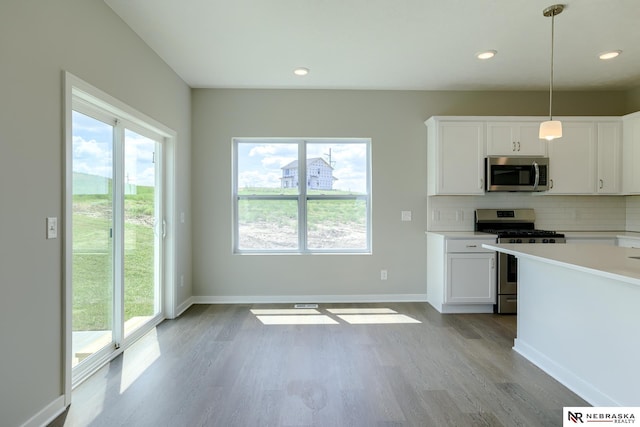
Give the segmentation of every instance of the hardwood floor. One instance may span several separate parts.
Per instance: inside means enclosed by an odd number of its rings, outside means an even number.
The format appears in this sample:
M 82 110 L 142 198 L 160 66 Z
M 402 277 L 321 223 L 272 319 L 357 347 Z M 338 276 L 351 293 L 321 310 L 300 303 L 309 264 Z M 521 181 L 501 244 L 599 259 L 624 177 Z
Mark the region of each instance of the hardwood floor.
M 339 323 L 331 325 L 265 325 L 251 312 L 251 308 L 293 308 L 285 305 L 194 305 L 177 320 L 166 321 L 74 391 L 72 406 L 50 426 L 331 426 L 561 426 L 563 406 L 589 406 L 585 402 L 512 350 L 516 317 L 492 315 L 442 315 L 425 303 L 390 303 L 386 304 L 321 304 L 318 310 Z M 325 309 L 351 307 L 387 307 L 420 321 L 414 324 L 350 324 Z

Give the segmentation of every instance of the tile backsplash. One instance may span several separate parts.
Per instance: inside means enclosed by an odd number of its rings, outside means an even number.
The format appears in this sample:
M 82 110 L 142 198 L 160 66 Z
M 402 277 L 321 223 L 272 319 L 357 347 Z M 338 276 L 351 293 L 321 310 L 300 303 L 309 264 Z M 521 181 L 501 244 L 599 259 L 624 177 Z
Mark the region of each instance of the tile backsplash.
M 631 231 L 640 232 L 640 196 L 627 196 L 626 199 L 626 230 Z
M 534 208 L 536 216 L 535 228 L 559 231 L 640 231 L 640 196 L 552 196 L 528 193 L 495 193 L 482 196 L 432 196 L 428 198 L 428 231 L 469 231 L 474 229 L 474 209 L 495 209 Z

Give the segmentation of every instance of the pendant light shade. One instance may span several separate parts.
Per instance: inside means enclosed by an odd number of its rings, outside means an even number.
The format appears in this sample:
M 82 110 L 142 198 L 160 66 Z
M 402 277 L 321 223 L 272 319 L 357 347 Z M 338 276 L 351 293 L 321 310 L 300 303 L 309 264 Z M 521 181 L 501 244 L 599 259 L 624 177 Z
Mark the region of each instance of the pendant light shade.
M 560 121 L 556 120 L 551 120 L 540 123 L 539 131 L 539 139 L 545 139 L 549 141 L 554 139 L 562 137 L 562 125 Z
M 554 49 L 554 24 L 555 16 L 561 13 L 564 9 L 564 5 L 559 4 L 548 7 L 543 10 L 543 16 L 552 18 L 551 35 L 551 55 L 550 78 L 549 101 L 549 120 L 541 123 L 539 131 L 539 138 L 550 141 L 554 139 L 562 137 L 562 126 L 561 121 L 553 120 L 552 111 L 553 87 L 553 71 Z

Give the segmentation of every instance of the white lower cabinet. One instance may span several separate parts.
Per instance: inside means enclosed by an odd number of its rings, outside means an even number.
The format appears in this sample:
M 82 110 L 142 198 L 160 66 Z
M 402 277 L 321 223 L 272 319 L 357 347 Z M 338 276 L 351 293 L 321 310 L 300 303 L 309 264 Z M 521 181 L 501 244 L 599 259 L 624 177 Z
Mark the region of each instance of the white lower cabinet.
M 447 281 L 446 286 L 445 303 L 449 304 L 464 303 L 495 303 L 495 298 L 496 292 L 494 279 L 496 274 L 495 265 L 496 257 L 495 253 L 447 253 L 446 279 Z
M 495 238 L 483 236 L 469 237 L 474 233 L 461 237 L 437 233 L 427 233 L 427 301 L 441 313 L 488 313 L 493 312 L 493 306 L 496 301 L 496 252 L 482 248 L 483 243 L 495 244 Z

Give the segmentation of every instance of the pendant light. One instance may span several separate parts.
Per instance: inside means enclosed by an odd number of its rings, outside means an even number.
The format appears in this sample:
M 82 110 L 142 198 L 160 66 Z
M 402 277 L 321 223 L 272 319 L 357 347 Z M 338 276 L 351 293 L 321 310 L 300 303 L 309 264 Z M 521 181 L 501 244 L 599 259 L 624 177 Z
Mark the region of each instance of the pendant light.
M 549 120 L 541 123 L 539 130 L 539 138 L 550 141 L 556 138 L 562 137 L 562 126 L 561 121 L 553 120 L 552 111 L 553 83 L 553 70 L 554 48 L 554 22 L 555 16 L 561 13 L 565 6 L 561 4 L 557 4 L 552 6 L 548 7 L 543 10 L 543 15 L 546 17 L 551 17 L 552 21 L 551 32 L 551 55 L 550 78 L 549 101 Z

